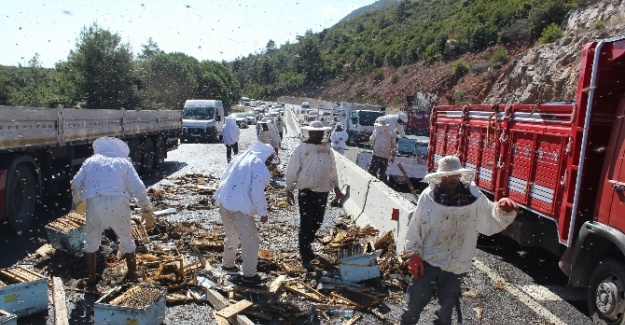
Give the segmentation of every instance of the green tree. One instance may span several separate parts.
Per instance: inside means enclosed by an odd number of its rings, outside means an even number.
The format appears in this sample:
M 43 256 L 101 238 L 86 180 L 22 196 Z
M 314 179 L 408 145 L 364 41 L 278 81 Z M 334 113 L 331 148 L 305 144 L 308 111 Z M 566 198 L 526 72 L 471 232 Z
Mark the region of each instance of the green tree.
M 267 44 L 266 47 L 266 53 L 269 54 L 273 52 L 277 49 L 277 47 L 274 41 L 270 39 Z
M 61 68 L 70 82 L 74 84 L 71 96 L 76 100 L 85 99 L 88 107 L 95 109 L 135 109 L 139 104 L 139 99 L 136 90 L 132 56 L 129 45 L 121 43 L 121 37 L 101 28 L 95 22 L 92 26 L 83 28 L 77 41 L 75 50 L 70 51 L 67 63 Z
M 324 68 L 321 53 L 319 49 L 319 45 L 312 35 L 313 32 L 307 31 L 307 36 L 299 37 L 300 44 L 299 57 L 296 63 L 296 71 L 304 74 L 305 80 L 306 82 L 315 83 L 319 82 L 324 79 L 323 68 Z
M 140 47 L 142 47 L 142 52 L 137 56 L 139 60 L 144 60 L 152 56 L 160 54 L 164 54 L 164 51 L 161 50 L 156 42 L 150 37 L 147 42 L 147 44 L 144 44 Z
M 54 107 L 59 104 L 69 104 L 58 95 L 56 77 L 56 71 L 43 68 L 39 59 L 39 54 L 35 54 L 29 61 L 27 66 L 24 67 L 20 65 L 16 70 L 13 79 L 13 86 L 6 101 L 9 105 L 15 105 L 35 107 Z
M 200 71 L 197 88 L 196 89 L 196 98 L 217 99 L 223 102 L 225 108 L 228 109 L 240 99 L 240 87 L 237 80 L 227 67 L 219 63 L 212 61 L 202 61 L 200 64 Z
M 559 0 L 544 0 L 535 4 L 530 11 L 528 16 L 529 24 L 529 29 L 532 36 L 537 37 L 541 35 L 547 26 L 554 24 L 559 24 L 567 11 L 567 7 L 566 4 Z
M 157 109 L 181 109 L 185 100 L 195 96 L 198 85 L 198 80 L 200 73 L 200 63 L 194 58 L 182 53 L 170 53 L 168 54 L 160 54 L 152 56 L 140 64 L 140 73 L 143 87 L 140 93 L 146 107 Z

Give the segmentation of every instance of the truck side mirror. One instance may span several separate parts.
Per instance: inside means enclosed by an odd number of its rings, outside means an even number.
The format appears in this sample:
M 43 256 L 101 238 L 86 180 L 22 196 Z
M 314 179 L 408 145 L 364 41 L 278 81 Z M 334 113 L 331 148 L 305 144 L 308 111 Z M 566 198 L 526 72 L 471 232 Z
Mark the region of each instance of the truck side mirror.
M 352 116 L 351 121 L 353 124 L 357 124 L 358 123 L 358 119 L 357 117 L 353 117 Z
M 221 121 L 221 116 L 220 115 L 216 115 L 215 121 L 216 120 L 217 121 Z

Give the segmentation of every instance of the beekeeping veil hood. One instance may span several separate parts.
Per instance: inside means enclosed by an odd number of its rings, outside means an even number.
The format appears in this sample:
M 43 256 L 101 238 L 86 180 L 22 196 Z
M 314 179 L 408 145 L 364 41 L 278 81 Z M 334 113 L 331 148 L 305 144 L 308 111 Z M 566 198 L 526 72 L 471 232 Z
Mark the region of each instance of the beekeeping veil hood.
M 251 161 L 254 157 L 259 159 L 264 162 L 270 157 L 273 157 L 272 164 L 279 164 L 280 161 L 274 150 L 270 145 L 263 143 L 257 140 L 248 150 L 241 154 L 236 156 L 231 164 L 236 170 L 240 167 L 250 165 Z
M 98 154 L 106 157 L 113 158 L 129 158 L 129 148 L 127 144 L 123 141 L 119 139 L 112 137 L 103 137 L 96 140 L 93 144 L 93 148 L 94 154 Z

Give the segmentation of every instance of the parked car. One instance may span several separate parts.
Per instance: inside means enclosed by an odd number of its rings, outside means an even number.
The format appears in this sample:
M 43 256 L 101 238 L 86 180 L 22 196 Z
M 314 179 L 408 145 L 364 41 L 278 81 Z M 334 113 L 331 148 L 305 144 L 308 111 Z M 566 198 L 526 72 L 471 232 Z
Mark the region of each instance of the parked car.
M 307 123 L 308 122 L 309 122 L 317 120 L 318 113 L 317 110 L 308 109 L 305 115 Z
M 236 113 L 232 115 L 234 115 L 236 122 L 240 129 L 241 128 L 248 128 L 247 120 L 247 116 L 246 113 Z
M 252 125 L 256 124 L 257 118 L 256 114 L 252 111 L 248 112 L 247 112 L 245 116 L 246 116 L 246 121 L 248 125 Z

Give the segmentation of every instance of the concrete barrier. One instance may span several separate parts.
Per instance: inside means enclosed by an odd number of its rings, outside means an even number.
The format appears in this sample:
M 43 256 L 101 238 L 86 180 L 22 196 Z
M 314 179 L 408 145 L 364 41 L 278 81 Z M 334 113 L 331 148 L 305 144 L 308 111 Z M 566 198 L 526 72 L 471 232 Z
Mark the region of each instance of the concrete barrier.
M 413 203 L 405 199 L 385 184 L 374 177 L 354 163 L 339 153 L 335 152 L 335 157 L 340 186 L 342 188 L 349 184 L 349 194 L 343 205 L 344 212 L 350 216 L 357 226 L 362 227 L 369 225 L 380 231 L 380 235 L 389 231 L 393 232 L 398 252 L 402 252 L 405 245 L 405 237 L 409 221 L 416 207 Z M 393 209 L 398 209 L 398 220 L 392 220 Z
M 370 174 L 362 169 L 347 158 L 335 151 L 334 153 L 339 181 L 339 188 L 344 189 L 349 185 L 348 197 L 343 204 L 343 208 L 346 214 L 352 217 L 352 220 L 356 221 L 360 218 L 365 206 L 366 206 L 368 194 L 369 186 L 374 179 Z M 365 223 L 369 221 L 365 216 Z
M 369 224 L 379 230 L 381 235 L 392 230 L 396 243 L 396 248 L 399 253 L 403 252 L 408 224 L 416 207 L 413 203 L 401 196 L 382 182 L 376 180 L 370 183 L 367 198 L 366 204 L 362 213 L 369 220 Z M 397 220 L 392 220 L 393 209 L 397 209 L 398 213 Z M 356 219 L 356 224 L 360 226 L 365 225 L 362 221 Z

